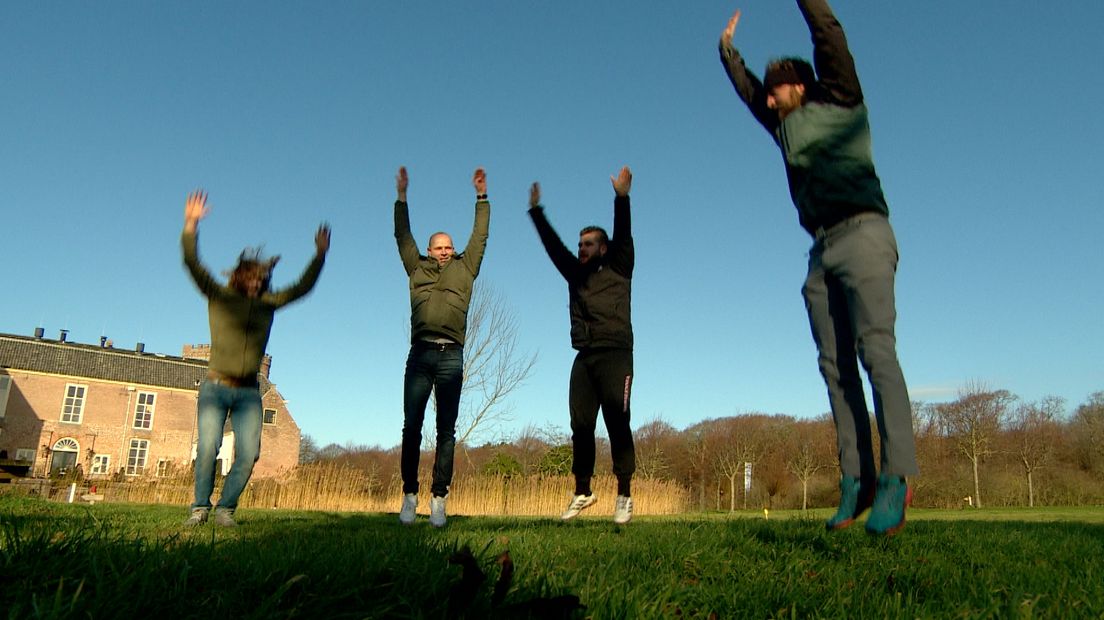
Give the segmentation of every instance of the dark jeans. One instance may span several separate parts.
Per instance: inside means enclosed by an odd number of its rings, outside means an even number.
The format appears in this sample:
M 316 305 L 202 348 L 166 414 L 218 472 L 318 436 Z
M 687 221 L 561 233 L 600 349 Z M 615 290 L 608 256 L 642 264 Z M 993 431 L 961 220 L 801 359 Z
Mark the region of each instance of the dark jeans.
M 462 387 L 463 349 L 460 345 L 441 345 L 428 342 L 412 344 L 406 365 L 404 385 L 404 424 L 402 432 L 401 473 L 403 481 L 403 493 L 418 493 L 418 469 L 425 409 L 432 391 L 435 395 L 436 411 L 436 450 L 431 491 L 434 496 L 445 497 L 452 479 L 455 441 L 455 429 Z
M 836 428 L 840 465 L 843 475 L 872 481 L 876 477 L 869 415 L 858 365 L 860 361 L 872 385 L 875 414 L 881 439 L 881 470 L 888 475 L 904 476 L 917 474 L 910 399 L 895 350 L 895 310 L 894 283 L 898 254 L 895 237 L 887 219 L 879 214 L 863 214 L 841 222 L 819 237 L 810 250 L 807 278 L 802 290 L 819 356 L 819 367 L 826 384 Z
M 572 471 L 576 479 L 576 494 L 589 494 L 596 456 L 595 431 L 599 407 L 601 410 L 610 441 L 614 473 L 618 480 L 619 494 L 627 495 L 630 480 L 635 470 L 635 452 L 630 425 L 630 401 L 633 366 L 632 351 L 623 349 L 597 349 L 579 351 L 571 368 L 569 394 L 570 420 L 572 432 L 573 460 Z

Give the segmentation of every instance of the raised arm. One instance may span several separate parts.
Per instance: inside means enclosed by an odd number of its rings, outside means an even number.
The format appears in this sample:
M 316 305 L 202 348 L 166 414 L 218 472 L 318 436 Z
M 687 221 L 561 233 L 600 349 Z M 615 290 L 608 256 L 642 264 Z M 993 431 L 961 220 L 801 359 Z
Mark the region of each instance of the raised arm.
M 634 244 L 631 229 L 631 214 L 629 193 L 631 188 L 632 174 L 628 166 L 624 166 L 616 177 L 611 176 L 611 182 L 615 191 L 614 208 L 614 223 L 608 251 L 606 258 L 607 262 L 614 271 L 626 277 L 631 277 L 635 260 Z
M 216 292 L 221 286 L 201 263 L 198 257 L 197 243 L 198 227 L 199 221 L 207 216 L 209 210 L 206 205 L 207 193 L 201 189 L 189 194 L 186 199 L 184 227 L 181 236 L 181 243 L 184 263 L 194 282 L 203 294 L 209 296 Z
M 475 219 L 472 233 L 466 246 L 461 255 L 461 261 L 474 275 L 478 274 L 485 251 L 489 233 L 490 204 L 487 198 L 486 174 L 483 168 L 477 168 L 473 175 L 473 186 L 476 192 Z
M 834 15 L 826 0 L 798 0 L 798 5 L 809 27 L 814 48 L 813 60 L 819 83 L 831 101 L 846 107 L 853 107 L 863 103 L 863 96 L 853 58 L 850 52 L 842 26 Z
M 740 10 L 736 10 L 728 22 L 720 37 L 719 46 L 720 57 L 730 81 L 739 97 L 743 100 L 755 118 L 772 136 L 779 122 L 777 114 L 768 108 L 766 100 L 767 94 L 760 79 L 747 69 L 743 59 L 732 43 L 734 32 L 741 15 Z
M 416 268 L 420 257 L 420 253 L 411 233 L 410 228 L 408 209 L 406 199 L 409 180 L 406 168 L 401 166 L 396 177 L 397 198 L 394 207 L 395 236 L 401 260 L 408 275 Z
M 308 294 L 315 285 L 322 269 L 330 244 L 331 232 L 329 226 L 324 223 L 319 226 L 315 236 L 316 253 L 312 260 L 296 282 L 288 287 L 271 293 L 266 296 L 271 303 L 278 307 L 291 303 Z
M 579 266 L 578 259 L 565 245 L 551 226 L 544 214 L 544 209 L 540 204 L 540 184 L 535 182 L 531 185 L 529 204 L 529 214 L 537 231 L 539 237 L 546 251 L 556 268 L 567 281 L 572 281 Z

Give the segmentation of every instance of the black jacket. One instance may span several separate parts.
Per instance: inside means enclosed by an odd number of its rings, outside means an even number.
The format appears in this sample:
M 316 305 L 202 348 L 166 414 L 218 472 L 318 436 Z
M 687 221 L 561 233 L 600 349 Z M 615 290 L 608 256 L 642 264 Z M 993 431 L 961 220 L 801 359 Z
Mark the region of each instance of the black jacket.
M 578 350 L 601 348 L 633 349 L 633 337 L 631 319 L 631 281 L 635 258 L 630 219 L 630 201 L 628 196 L 617 196 L 614 202 L 614 225 L 605 256 L 584 264 L 566 247 L 548 222 L 541 206 L 532 207 L 529 212 L 541 240 L 554 265 L 569 284 L 572 347 Z

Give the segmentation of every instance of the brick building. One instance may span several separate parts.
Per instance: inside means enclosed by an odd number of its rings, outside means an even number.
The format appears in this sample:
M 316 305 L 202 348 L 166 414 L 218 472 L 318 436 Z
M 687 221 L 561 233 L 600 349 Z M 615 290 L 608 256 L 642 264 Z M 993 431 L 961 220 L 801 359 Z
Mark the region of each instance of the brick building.
M 208 345 L 185 346 L 181 357 L 147 353 L 141 343 L 133 351 L 116 349 L 103 337 L 99 346 L 69 342 L 63 330 L 56 341 L 44 338 L 38 328 L 34 338 L 0 333 L 0 462 L 30 463 L 29 475 L 44 476 L 78 467 L 91 480 L 111 476 L 164 476 L 189 469 L 195 455 L 198 386 L 207 374 Z M 261 456 L 254 469 L 254 477 L 274 477 L 291 469 L 298 463 L 300 430 L 268 375 L 271 360 L 267 355 L 259 376 L 264 412 Z M 228 422 L 219 456 L 224 474 L 232 461 L 233 435 Z

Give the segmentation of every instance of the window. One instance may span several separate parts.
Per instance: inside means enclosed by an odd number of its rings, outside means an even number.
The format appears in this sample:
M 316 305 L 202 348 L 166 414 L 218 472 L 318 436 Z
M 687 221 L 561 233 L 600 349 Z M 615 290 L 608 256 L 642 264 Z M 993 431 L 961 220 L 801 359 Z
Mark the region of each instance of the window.
M 33 449 L 21 448 L 23 449 L 17 449 L 15 453 L 15 461 L 26 461 L 33 462 L 35 459 L 35 455 L 36 451 Z
M 156 394 L 151 392 L 139 392 L 135 409 L 133 427 L 137 429 L 151 429 L 154 410 L 154 405 Z
M 94 454 L 90 474 L 110 474 L 110 455 L 106 454 Z
M 148 455 L 149 440 L 141 439 L 132 439 L 130 442 L 125 473 L 131 476 L 143 475 Z
M 0 419 L 4 418 L 8 396 L 11 386 L 11 380 L 10 376 L 4 375 L 0 375 Z
M 80 424 L 83 407 L 87 386 L 72 384 L 67 384 L 66 391 L 61 418 L 61 422 L 66 422 Z
M 172 471 L 172 462 L 167 459 L 159 459 L 157 463 L 156 474 L 157 477 L 166 477 L 171 475 Z
M 50 464 L 50 469 L 51 475 L 63 475 L 69 472 L 77 466 L 77 461 L 80 450 L 79 444 L 75 439 L 66 437 L 58 440 L 52 447 L 52 458 Z
M 267 408 L 263 410 L 263 424 L 268 425 L 275 425 L 276 421 L 277 411 L 274 409 L 267 409 Z

